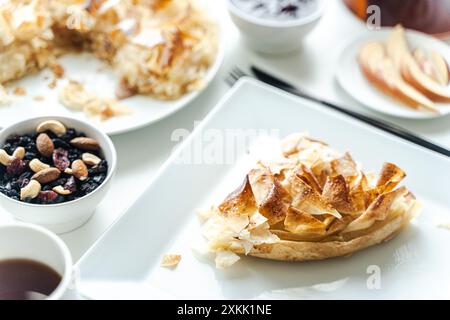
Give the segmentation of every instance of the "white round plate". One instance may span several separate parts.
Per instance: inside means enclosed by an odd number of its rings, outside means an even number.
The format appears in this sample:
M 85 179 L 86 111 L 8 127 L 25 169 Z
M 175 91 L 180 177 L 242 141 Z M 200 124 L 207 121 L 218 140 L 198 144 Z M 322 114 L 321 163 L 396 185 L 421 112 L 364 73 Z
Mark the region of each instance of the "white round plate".
M 170 115 L 184 107 L 202 92 L 212 80 L 217 73 L 222 63 L 224 54 L 223 36 L 219 33 L 219 48 L 215 62 L 208 71 L 204 79 L 204 85 L 202 89 L 187 94 L 176 100 L 165 101 L 141 95 L 134 96 L 123 100 L 122 103 L 132 109 L 132 114 L 113 118 L 104 121 L 98 120 L 89 117 L 82 112 L 72 111 L 61 105 L 58 99 L 58 92 L 68 80 L 59 80 L 57 88 L 51 89 L 47 86 L 54 77 L 50 70 L 46 69 L 36 74 L 28 76 L 8 85 L 11 89 L 19 86 L 26 89 L 26 95 L 22 96 L 11 95 L 12 103 L 6 106 L 0 106 L 0 128 L 26 118 L 51 115 L 56 116 L 65 116 L 87 121 L 101 128 L 105 133 L 112 135 L 126 132 L 137 129 L 158 121 Z M 114 93 L 118 79 L 111 67 L 87 53 L 80 54 L 68 54 L 59 59 L 60 64 L 64 67 L 66 77 L 83 83 L 86 90 L 100 97 L 114 97 Z M 37 101 L 35 96 L 42 96 L 45 100 Z
M 343 89 L 356 100 L 362 104 L 376 111 L 397 117 L 416 119 L 424 119 L 440 117 L 450 113 L 450 104 L 446 103 L 436 103 L 436 106 L 441 110 L 441 114 L 415 110 L 407 106 L 385 94 L 368 81 L 361 71 L 357 59 L 359 50 L 364 43 L 373 40 L 386 40 L 392 28 L 382 28 L 382 29 L 365 33 L 352 40 L 342 51 L 339 56 L 336 73 L 336 78 Z M 432 37 L 422 33 L 410 30 L 406 30 L 406 35 L 408 43 L 411 49 L 418 47 L 424 48 L 426 50 L 434 50 L 440 53 L 450 63 L 450 47 L 446 44 Z

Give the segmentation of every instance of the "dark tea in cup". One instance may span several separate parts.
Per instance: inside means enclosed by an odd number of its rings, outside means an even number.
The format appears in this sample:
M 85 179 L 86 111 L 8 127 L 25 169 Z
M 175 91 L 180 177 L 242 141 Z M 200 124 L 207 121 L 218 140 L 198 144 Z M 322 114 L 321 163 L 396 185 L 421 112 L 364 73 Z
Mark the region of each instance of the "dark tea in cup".
M 61 281 L 61 276 L 54 270 L 50 267 L 42 263 L 27 259 L 10 259 L 0 261 L 0 300 L 39 300 L 44 299 L 54 292 L 60 283 Z

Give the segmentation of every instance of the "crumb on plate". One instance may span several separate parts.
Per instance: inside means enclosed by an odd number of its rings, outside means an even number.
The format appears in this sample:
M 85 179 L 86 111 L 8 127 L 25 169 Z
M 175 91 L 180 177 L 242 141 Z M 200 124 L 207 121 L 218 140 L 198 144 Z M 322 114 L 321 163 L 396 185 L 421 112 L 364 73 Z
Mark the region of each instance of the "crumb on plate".
M 65 70 L 64 69 L 59 63 L 52 63 L 50 67 L 52 71 L 56 78 L 62 78 L 64 75 Z
M 59 100 L 66 108 L 77 111 L 82 111 L 88 115 L 88 116 L 102 120 L 106 120 L 118 116 L 129 114 L 132 111 L 127 107 L 119 103 L 116 99 L 100 98 L 86 91 L 83 85 L 76 81 L 71 80 L 69 83 L 60 90 Z
M 52 89 L 56 88 L 57 84 L 57 79 L 53 79 L 48 85 L 49 88 Z
M 22 96 L 26 95 L 26 89 L 22 87 L 19 86 L 15 88 L 14 87 L 13 94 L 17 95 L 21 95 Z
M 165 254 L 162 259 L 161 262 L 161 267 L 174 267 L 178 265 L 181 260 L 181 255 L 175 254 Z
M 35 96 L 34 95 L 33 100 L 38 101 L 43 101 L 46 99 L 42 96 L 38 95 L 39 96 Z
M 5 106 L 10 104 L 11 102 L 11 97 L 9 96 L 7 91 L 5 87 L 1 85 L 0 86 L 0 106 Z
M 449 229 L 450 231 L 450 221 L 445 221 L 447 222 L 442 222 L 438 223 L 437 227 L 438 226 L 440 228 Z

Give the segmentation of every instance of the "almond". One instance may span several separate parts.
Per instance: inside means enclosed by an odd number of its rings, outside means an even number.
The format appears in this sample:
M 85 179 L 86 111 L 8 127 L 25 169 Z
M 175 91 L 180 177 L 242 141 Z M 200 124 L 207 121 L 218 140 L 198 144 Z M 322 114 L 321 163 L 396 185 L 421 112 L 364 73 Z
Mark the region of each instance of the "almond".
M 75 177 L 82 181 L 86 179 L 88 176 L 88 171 L 87 167 L 83 161 L 79 159 L 73 162 L 71 166 L 72 172 Z
M 100 149 L 100 147 L 99 143 L 95 140 L 91 138 L 85 137 L 79 137 L 72 139 L 70 142 L 73 146 L 79 149 L 89 151 L 95 151 Z
M 43 133 L 40 133 L 36 140 L 36 146 L 41 155 L 48 157 L 52 156 L 54 150 L 54 146 L 53 142 L 47 134 Z
M 56 168 L 50 167 L 52 168 L 47 168 L 40 171 L 34 174 L 31 178 L 32 179 L 37 181 L 41 183 L 41 184 L 45 184 L 54 181 L 58 179 L 60 175 L 60 171 Z

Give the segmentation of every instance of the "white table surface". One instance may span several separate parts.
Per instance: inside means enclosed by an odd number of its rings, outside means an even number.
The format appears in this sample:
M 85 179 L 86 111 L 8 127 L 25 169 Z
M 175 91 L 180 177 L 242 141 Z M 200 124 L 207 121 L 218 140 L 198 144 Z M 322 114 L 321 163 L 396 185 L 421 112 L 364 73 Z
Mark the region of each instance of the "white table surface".
M 229 88 L 224 80 L 229 70 L 235 65 L 245 69 L 252 64 L 259 66 L 325 99 L 364 113 L 374 115 L 399 124 L 435 142 L 450 147 L 450 118 L 446 117 L 434 120 L 402 120 L 381 115 L 368 110 L 353 100 L 341 90 L 334 78 L 334 71 L 339 51 L 345 43 L 358 34 L 367 31 L 366 26 L 355 18 L 343 5 L 341 1 L 331 0 L 322 19 L 312 33 L 305 38 L 301 50 L 297 53 L 280 56 L 270 56 L 254 53 L 247 49 L 240 39 L 239 32 L 229 18 L 224 0 L 214 0 L 221 14 L 226 51 L 224 63 L 216 78 L 204 92 L 188 106 L 174 115 L 160 122 L 139 130 L 113 137 L 119 158 L 118 169 L 113 185 L 109 193 L 97 209 L 93 217 L 81 228 L 61 236 L 72 252 L 73 257 L 76 262 L 110 225 L 125 211 L 147 186 L 158 169 L 170 154 L 177 142 L 171 141 L 171 135 L 174 130 L 180 128 L 192 130 L 195 121 L 200 121 L 215 105 Z M 7 213 L 0 211 L 0 223 L 11 219 Z M 167 191 L 167 201 L 171 201 L 170 190 Z M 149 214 L 153 214 L 149 204 Z

